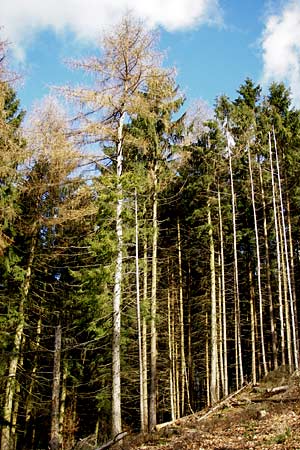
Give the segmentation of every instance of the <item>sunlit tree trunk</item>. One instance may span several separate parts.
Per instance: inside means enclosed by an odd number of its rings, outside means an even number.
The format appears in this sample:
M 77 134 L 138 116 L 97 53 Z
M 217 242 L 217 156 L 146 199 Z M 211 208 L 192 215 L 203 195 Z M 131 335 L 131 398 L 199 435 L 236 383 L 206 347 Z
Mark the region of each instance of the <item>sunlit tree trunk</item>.
M 158 188 L 158 165 L 155 159 L 152 171 L 153 194 L 152 227 L 153 225 L 152 248 L 152 276 L 151 299 L 150 313 L 151 315 L 151 341 L 150 364 L 151 375 L 150 386 L 149 424 L 150 431 L 155 428 L 157 419 L 156 414 L 157 406 L 156 402 L 157 394 L 157 330 L 156 326 L 157 294 L 157 254 L 158 232 L 157 202 Z
M 293 343 L 292 341 L 293 348 L 294 366 L 297 371 L 299 366 L 298 347 L 295 316 L 294 304 L 291 279 L 290 268 L 289 255 L 287 241 L 287 237 L 285 219 L 282 190 L 280 170 L 278 153 L 277 148 L 277 143 L 274 128 L 273 129 L 273 135 L 275 155 L 277 172 L 279 195 L 280 207 L 282 224 L 283 240 L 284 246 L 284 250 L 288 288 L 290 307 L 292 337 Z
M 225 278 L 225 270 L 224 247 L 224 243 L 223 224 L 221 204 L 221 197 L 219 185 L 218 186 L 218 205 L 219 221 L 220 243 L 220 260 L 221 272 L 221 283 L 220 294 L 222 298 L 221 304 L 222 308 L 219 310 L 222 311 L 221 318 L 222 316 L 222 338 L 223 348 L 222 359 L 223 363 L 224 395 L 227 396 L 228 394 L 228 373 L 227 350 L 227 329 L 226 306 L 226 301 Z
M 184 416 L 185 402 L 185 376 L 186 372 L 185 351 L 185 347 L 184 324 L 184 316 L 183 293 L 183 289 L 182 266 L 182 260 L 181 239 L 180 222 L 178 217 L 177 222 L 177 230 L 178 252 L 178 260 L 179 282 L 179 307 L 180 329 L 180 342 L 181 364 L 181 415 Z
M 255 301 L 255 290 L 253 282 L 253 275 L 250 260 L 249 262 L 248 268 L 248 272 L 250 291 L 250 311 L 251 333 L 251 366 L 252 380 L 253 384 L 256 384 L 257 380 L 256 355 L 256 334 L 255 332 L 256 328 L 255 324 L 256 320 Z
M 211 404 L 215 403 L 219 400 L 218 395 L 218 341 L 217 318 L 217 310 L 216 287 L 215 253 L 214 246 L 213 232 L 211 216 L 211 206 L 208 198 L 207 207 L 207 213 L 209 236 L 210 260 L 210 270 L 211 292 L 211 347 L 210 370 L 210 400 Z
M 148 301 L 147 303 L 148 295 L 148 262 L 147 241 L 147 237 L 144 237 L 144 245 L 143 268 L 143 306 L 142 329 L 142 350 L 143 372 L 143 394 L 144 398 L 143 402 L 144 412 L 143 410 L 144 419 L 144 423 L 145 431 L 149 430 L 148 429 L 148 394 L 147 371 L 147 331 L 146 310 L 148 310 Z
M 266 270 L 267 288 L 269 303 L 270 324 L 271 336 L 272 360 L 273 358 L 274 369 L 278 369 L 278 357 L 277 338 L 277 334 L 275 325 L 274 314 L 274 306 L 272 290 L 271 281 L 271 276 L 270 257 L 268 237 L 267 222 L 266 206 L 264 188 L 261 163 L 259 166 L 259 170 L 261 193 L 263 213 L 263 222 L 264 242 L 266 262 Z
M 60 447 L 60 432 L 59 428 L 60 418 L 60 388 L 61 366 L 61 348 L 62 332 L 61 325 L 57 325 L 55 329 L 55 339 L 54 356 L 53 373 L 52 396 L 51 419 L 51 426 L 50 441 L 49 446 L 51 450 L 58 450 Z
M 237 249 L 237 240 L 236 217 L 236 197 L 234 187 L 232 165 L 232 158 L 230 154 L 229 156 L 230 183 L 231 187 L 232 211 L 233 233 L 233 241 L 234 263 L 234 292 L 235 314 L 235 341 L 236 355 L 236 380 L 237 388 L 241 387 L 244 382 L 243 366 L 242 355 L 241 332 L 240 313 L 240 305 L 239 282 L 238 262 Z
M 287 201 L 286 199 L 287 207 L 287 215 L 288 227 L 289 253 L 291 272 L 291 278 L 293 298 L 293 305 L 295 321 L 295 330 L 296 340 L 298 351 L 298 359 L 299 357 L 299 330 L 297 316 L 298 318 L 297 305 L 296 298 L 297 300 L 296 292 L 295 273 L 294 254 L 292 234 L 291 214 L 290 209 L 290 201 L 289 194 L 287 191 Z
M 169 373 L 170 395 L 171 416 L 172 420 L 176 420 L 175 403 L 174 380 L 173 367 L 173 350 L 174 346 L 172 329 L 173 329 L 172 319 L 171 298 L 170 290 L 170 286 L 169 285 L 167 294 L 168 302 L 168 336 L 169 358 Z
M 122 145 L 123 133 L 123 125 L 125 117 L 125 113 L 123 113 L 120 118 L 118 126 L 117 160 L 117 191 L 118 197 L 116 211 L 116 224 L 117 246 L 117 254 L 114 285 L 113 304 L 113 325 L 112 348 L 112 435 L 115 436 L 122 431 L 121 412 L 121 378 L 120 355 L 121 314 L 121 301 L 122 279 L 123 249 L 123 225 L 122 221 L 123 195 L 121 179 L 123 166 L 123 149 Z
M 282 223 L 283 222 L 279 221 L 279 230 L 280 248 L 281 254 L 280 252 L 282 272 L 283 290 L 284 307 L 285 315 L 285 319 L 286 343 L 288 363 L 291 370 L 293 363 L 293 357 L 292 338 L 291 329 L 290 310 L 289 301 L 288 284 L 286 268 L 285 262 L 283 236 Z
M 277 209 L 276 194 L 276 188 L 274 170 L 273 163 L 272 148 L 271 139 L 271 135 L 269 132 L 268 136 L 269 146 L 270 168 L 271 172 L 272 192 L 273 211 L 274 219 L 275 232 L 276 244 L 277 268 L 278 288 L 279 316 L 280 314 L 280 330 L 281 352 L 281 361 L 284 366 L 286 362 L 285 359 L 285 351 L 286 347 L 285 336 L 283 301 L 282 292 L 282 270 L 280 244 L 279 229 Z
M 64 438 L 65 424 L 66 404 L 67 392 L 67 380 L 69 371 L 68 366 L 68 361 L 64 359 L 63 366 L 63 370 L 61 384 L 60 406 L 59 417 L 59 434 L 60 446 L 63 450 L 65 447 L 65 442 Z
M 137 317 L 138 339 L 139 367 L 140 396 L 140 413 L 141 427 L 141 431 L 143 434 L 146 430 L 144 419 L 144 392 L 143 394 L 144 384 L 143 376 L 144 374 L 143 365 L 142 342 L 141 312 L 140 301 L 140 281 L 139 258 L 139 237 L 138 214 L 138 210 L 137 191 L 135 187 L 135 254 L 136 276 L 136 303 Z
M 265 376 L 268 372 L 265 348 L 264 330 L 263 307 L 262 289 L 261 276 L 261 262 L 260 253 L 259 238 L 257 221 L 257 217 L 255 201 L 254 183 L 253 178 L 252 162 L 252 158 L 250 149 L 250 145 L 248 145 L 248 161 L 250 178 L 251 190 L 251 195 L 252 203 L 255 234 L 256 249 L 257 269 L 258 295 L 259 295 L 259 313 L 260 335 L 261 346 L 263 369 Z
M 205 328 L 206 332 L 205 347 L 205 353 L 206 373 L 206 391 L 207 401 L 207 405 L 211 405 L 210 386 L 210 366 L 209 347 L 209 337 L 208 328 L 209 324 L 208 319 L 208 313 L 206 313 L 205 318 Z

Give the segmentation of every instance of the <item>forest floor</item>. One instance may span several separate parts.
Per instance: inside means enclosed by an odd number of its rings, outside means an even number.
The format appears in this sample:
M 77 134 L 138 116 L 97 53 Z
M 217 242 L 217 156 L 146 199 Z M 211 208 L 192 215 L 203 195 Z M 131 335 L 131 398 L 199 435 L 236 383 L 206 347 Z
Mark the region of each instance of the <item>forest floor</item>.
M 165 426 L 155 433 L 143 438 L 125 439 L 122 445 L 122 449 L 139 450 L 200 450 L 208 449 L 212 450 L 247 449 L 289 449 L 300 450 L 300 374 L 287 375 L 283 368 L 275 372 L 271 372 L 265 380 L 256 386 L 248 385 L 238 393 L 229 397 L 210 410 L 209 409 L 187 416 Z

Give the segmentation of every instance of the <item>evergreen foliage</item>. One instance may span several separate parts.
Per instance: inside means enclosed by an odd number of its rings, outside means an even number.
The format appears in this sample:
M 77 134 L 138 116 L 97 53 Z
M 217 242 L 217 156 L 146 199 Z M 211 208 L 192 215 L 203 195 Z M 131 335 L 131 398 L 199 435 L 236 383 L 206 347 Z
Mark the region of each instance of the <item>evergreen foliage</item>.
M 237 89 L 237 98 L 219 97 L 211 117 L 191 117 L 183 112 L 184 102 L 172 72 L 164 69 L 154 45 L 155 37 L 127 15 L 116 29 L 105 34 L 103 54 L 71 65 L 96 74 L 96 86 L 74 89 L 62 88 L 64 95 L 79 105 L 77 120 L 71 123 L 56 102 L 48 99 L 32 116 L 26 130 L 22 130 L 23 111 L 13 87 L 5 79 L 2 65 L 0 87 L 0 318 L 1 355 L 0 366 L 0 395 L 3 450 L 19 450 L 27 448 L 73 449 L 77 440 L 93 435 L 99 445 L 121 429 L 144 432 L 159 422 L 171 420 L 216 402 L 248 380 L 256 381 L 271 369 L 283 364 L 291 371 L 299 366 L 298 330 L 299 314 L 299 177 L 300 111 L 293 107 L 289 90 L 281 83 L 273 83 L 264 98 L 260 87 L 249 78 Z M 113 411 L 122 412 L 117 421 Z M 61 346 L 57 344 L 60 331 Z

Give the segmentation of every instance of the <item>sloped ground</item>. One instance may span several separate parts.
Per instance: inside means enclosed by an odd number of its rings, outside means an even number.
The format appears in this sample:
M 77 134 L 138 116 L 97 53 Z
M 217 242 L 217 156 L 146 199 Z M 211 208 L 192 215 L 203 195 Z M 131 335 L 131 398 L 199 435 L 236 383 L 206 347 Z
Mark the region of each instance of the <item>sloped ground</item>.
M 295 374 L 290 378 L 284 368 L 270 374 L 266 380 L 257 387 L 248 386 L 240 393 L 223 402 L 212 412 L 204 417 L 205 412 L 198 413 L 181 419 L 175 423 L 163 428 L 157 433 L 149 436 L 147 440 L 139 444 L 130 440 L 123 442 L 122 448 L 134 450 L 200 450 L 208 449 L 213 450 L 240 449 L 289 449 L 300 450 L 300 374 Z

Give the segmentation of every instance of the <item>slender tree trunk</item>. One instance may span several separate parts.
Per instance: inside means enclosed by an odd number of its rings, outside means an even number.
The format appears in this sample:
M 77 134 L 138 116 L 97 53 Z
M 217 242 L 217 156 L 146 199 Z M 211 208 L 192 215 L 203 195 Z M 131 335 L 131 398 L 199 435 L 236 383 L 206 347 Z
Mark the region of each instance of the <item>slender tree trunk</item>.
M 271 277 L 270 256 L 268 238 L 267 221 L 266 206 L 264 188 L 263 182 L 262 169 L 261 164 L 259 164 L 259 171 L 261 192 L 263 212 L 263 222 L 264 240 L 266 263 L 266 268 L 267 288 L 269 303 L 270 325 L 271 334 L 271 338 L 272 356 L 274 369 L 278 369 L 278 356 L 277 339 L 277 335 L 274 317 L 274 307 L 272 290 L 271 281 Z
M 63 370 L 61 388 L 60 404 L 59 421 L 59 430 L 60 448 L 64 449 L 66 448 L 65 443 L 64 434 L 65 436 L 65 421 L 66 409 L 67 387 L 67 381 L 69 369 L 68 368 L 68 361 L 64 360 L 63 366 Z
M 152 172 L 153 190 L 153 215 L 152 220 L 153 232 L 152 255 L 152 276 L 151 299 L 151 344 L 150 363 L 151 369 L 150 392 L 149 419 L 149 425 L 150 431 L 155 428 L 157 421 L 157 406 L 156 402 L 157 394 L 157 334 L 156 321 L 157 299 L 157 255 L 158 233 L 157 201 L 158 189 L 158 165 L 156 160 L 155 160 Z
M 251 367 L 252 379 L 253 384 L 256 384 L 257 380 L 256 355 L 256 334 L 255 332 L 256 328 L 255 324 L 256 320 L 255 301 L 255 290 L 253 282 L 253 275 L 251 266 L 251 262 L 249 260 L 248 272 L 250 291 L 250 310 L 251 332 L 251 359 L 252 363 Z
M 209 350 L 208 321 L 208 313 L 206 313 L 205 320 L 206 331 L 205 350 L 206 373 L 206 387 L 207 401 L 207 405 L 211 405 L 210 386 L 210 365 Z
M 240 313 L 240 306 L 239 283 L 238 261 L 237 250 L 237 240 L 236 217 L 236 203 L 234 185 L 233 178 L 232 163 L 232 159 L 230 154 L 229 157 L 230 181 L 231 187 L 232 209 L 233 233 L 233 240 L 234 262 L 234 287 L 235 309 L 235 337 L 236 341 L 235 345 L 236 349 L 236 362 L 237 380 L 236 378 L 237 388 L 242 386 L 244 382 L 243 366 L 242 355 L 241 332 Z
M 13 405 L 13 400 L 15 392 L 17 371 L 25 322 L 25 306 L 29 291 L 31 282 L 32 265 L 34 260 L 37 242 L 36 231 L 36 224 L 34 224 L 32 232 L 32 238 L 28 262 L 24 281 L 21 293 L 21 297 L 18 314 L 18 321 L 15 335 L 13 348 L 9 366 L 5 393 L 5 397 L 3 409 L 3 419 L 11 424 L 12 419 Z M 1 436 L 1 450 L 11 450 L 11 429 L 9 425 L 3 425 Z
M 253 213 L 255 233 L 256 250 L 257 268 L 258 293 L 259 295 L 259 314 L 260 334 L 261 346 L 264 375 L 268 373 L 265 348 L 264 330 L 263 309 L 262 287 L 261 278 L 261 262 L 260 253 L 259 238 L 257 221 L 257 217 L 255 201 L 254 183 L 253 179 L 252 162 L 252 158 L 250 150 L 250 145 L 248 145 L 248 159 L 250 179 L 251 189 L 251 194 Z
M 218 331 L 219 329 L 218 335 L 219 357 L 219 367 L 220 389 L 219 398 L 225 395 L 224 393 L 225 389 L 225 384 L 224 363 L 223 340 L 223 322 L 222 299 L 222 289 L 221 266 L 221 256 L 219 252 L 218 257 Z
M 292 370 L 293 362 L 292 334 L 291 333 L 291 324 L 290 317 L 289 302 L 288 285 L 286 269 L 284 254 L 283 233 L 282 227 L 282 223 L 283 222 L 279 221 L 279 228 L 280 248 L 281 254 L 280 252 L 282 272 L 283 288 L 284 303 L 285 317 L 286 339 L 287 349 L 288 365 L 289 363 L 290 370 Z
M 275 132 L 273 127 L 273 134 L 274 146 L 276 162 L 278 182 L 279 193 L 280 205 L 282 224 L 283 237 L 284 247 L 284 251 L 286 266 L 286 271 L 288 287 L 289 297 L 290 303 L 291 325 L 292 330 L 294 366 L 297 371 L 299 367 L 299 361 L 297 336 L 294 306 L 291 277 L 290 270 L 289 253 L 288 252 L 287 237 L 285 220 L 283 200 L 279 162 Z
M 51 427 L 50 442 L 49 446 L 51 450 L 58 450 L 60 447 L 60 432 L 59 428 L 60 418 L 60 387 L 61 365 L 61 348 L 62 332 L 61 325 L 58 325 L 55 330 L 55 340 L 54 357 L 53 374 L 52 397 L 51 422 Z
M 121 314 L 121 301 L 122 279 L 123 249 L 123 225 L 122 221 L 123 199 L 122 185 L 121 180 L 123 165 L 123 149 L 122 145 L 123 133 L 123 127 L 125 116 L 125 112 L 120 116 L 118 131 L 117 158 L 117 190 L 118 196 L 116 212 L 116 224 L 117 246 L 117 256 L 115 274 L 113 301 L 113 325 L 112 348 L 112 436 L 114 437 L 122 431 L 121 412 L 121 378 L 120 355 Z
M 193 370 L 192 347 L 192 326 L 191 295 L 190 291 L 191 281 L 191 277 L 190 256 L 188 259 L 188 285 L 187 289 L 188 295 L 188 320 L 187 318 L 188 324 L 187 322 L 188 330 L 188 389 L 191 400 L 191 408 L 194 408 L 193 401 L 194 396 L 193 395 Z
M 173 341 L 172 330 L 172 319 L 171 302 L 170 287 L 168 287 L 168 291 L 167 295 L 168 301 L 168 336 L 169 358 L 169 373 L 170 395 L 171 418 L 173 420 L 177 419 L 176 418 L 175 407 L 174 396 L 175 398 L 174 391 L 173 367 L 173 344 L 172 339 Z
M 221 309 L 222 313 L 222 331 L 223 353 L 223 359 L 224 383 L 224 396 L 227 396 L 229 392 L 228 387 L 228 373 L 227 350 L 227 330 L 226 307 L 226 302 L 225 279 L 225 270 L 224 247 L 224 241 L 223 224 L 221 202 L 221 198 L 219 184 L 218 187 L 218 204 L 219 220 L 220 242 L 220 247 L 221 269 L 221 285 L 222 307 Z
M 141 314 L 140 301 L 140 281 L 139 258 L 139 238 L 138 215 L 138 210 L 137 191 L 135 187 L 135 247 L 136 255 L 135 253 L 136 273 L 136 303 L 137 317 L 138 339 L 139 365 L 140 398 L 140 409 L 141 431 L 143 433 L 147 430 L 145 429 L 144 416 L 144 392 L 143 394 L 144 385 L 143 374 L 144 376 L 143 365 L 142 342 Z
M 177 229 L 178 251 L 178 259 L 179 281 L 179 309 L 180 315 L 179 313 L 180 323 L 180 339 L 181 361 L 181 414 L 183 417 L 185 410 L 185 378 L 186 370 L 185 351 L 185 347 L 184 324 L 184 316 L 183 293 L 183 288 L 182 265 L 182 259 L 181 238 L 181 234 L 179 218 L 177 218 Z
M 20 399 L 21 387 L 19 382 L 16 382 L 15 393 L 15 399 L 13 405 L 12 421 L 11 428 L 11 436 L 12 446 L 13 450 L 15 450 L 17 447 L 18 440 L 17 429 L 18 415 L 19 411 Z M 18 365 L 20 370 L 23 370 L 24 355 L 21 355 Z M 23 335 L 21 346 L 22 351 L 25 347 L 25 343 L 26 339 Z
M 211 347 L 210 370 L 210 398 L 211 404 L 215 404 L 219 400 L 218 395 L 218 388 L 217 390 L 218 382 L 218 342 L 217 319 L 217 310 L 216 287 L 215 257 L 213 233 L 212 223 L 211 216 L 211 206 L 208 198 L 207 205 L 207 213 L 209 233 L 210 261 L 211 289 Z
M 294 252 L 293 248 L 292 227 L 291 218 L 289 193 L 287 190 L 287 217 L 288 225 L 289 247 L 290 264 L 291 270 L 291 278 L 293 298 L 293 306 L 295 319 L 295 323 L 296 333 L 295 331 L 298 351 L 298 358 L 299 356 L 299 330 L 297 316 L 298 318 L 297 305 L 296 298 L 297 300 L 296 291 L 295 275 Z
M 277 266 L 278 288 L 278 301 L 279 305 L 280 325 L 281 354 L 281 361 L 284 366 L 286 362 L 285 359 L 285 343 L 284 320 L 283 306 L 282 289 L 282 279 L 281 258 L 280 243 L 279 230 L 277 210 L 276 195 L 276 189 L 274 172 L 273 163 L 272 151 L 271 138 L 271 133 L 268 134 L 269 146 L 270 168 L 271 172 L 272 192 L 273 209 L 274 219 L 275 232 L 276 244 Z
M 148 304 L 147 300 L 148 296 L 148 266 L 147 243 L 147 239 L 145 236 L 144 241 L 144 255 L 143 259 L 144 263 L 143 282 L 143 312 L 144 310 L 142 321 L 142 345 L 143 377 L 143 393 L 144 399 L 143 403 L 144 409 L 143 413 L 144 417 L 144 423 L 145 431 L 149 430 L 148 429 L 148 394 L 147 371 L 147 324 L 145 315 L 145 311 L 148 310 Z

